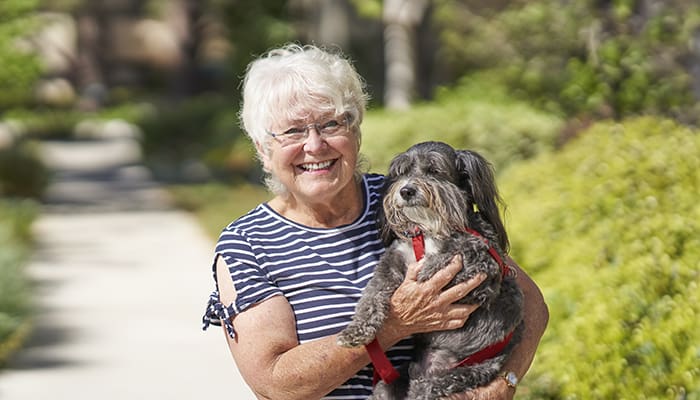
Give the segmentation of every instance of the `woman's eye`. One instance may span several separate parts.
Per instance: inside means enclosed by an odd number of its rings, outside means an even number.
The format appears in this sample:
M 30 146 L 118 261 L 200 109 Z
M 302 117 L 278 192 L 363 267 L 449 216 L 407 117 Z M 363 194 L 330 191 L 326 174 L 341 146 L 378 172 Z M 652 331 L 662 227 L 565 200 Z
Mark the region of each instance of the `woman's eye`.
M 338 121 L 334 120 L 331 120 L 322 125 L 322 129 L 334 128 L 338 126 L 340 126 L 339 125 Z
M 284 132 L 285 135 L 294 135 L 303 133 L 305 131 L 301 128 L 296 128 L 294 127 L 289 129 Z

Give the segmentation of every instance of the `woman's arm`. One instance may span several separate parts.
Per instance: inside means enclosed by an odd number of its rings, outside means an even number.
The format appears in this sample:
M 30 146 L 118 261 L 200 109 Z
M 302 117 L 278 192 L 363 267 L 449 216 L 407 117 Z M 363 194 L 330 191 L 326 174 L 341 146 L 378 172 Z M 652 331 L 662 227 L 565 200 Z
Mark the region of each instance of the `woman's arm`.
M 371 361 L 363 347 L 349 349 L 336 345 L 336 335 L 302 344 L 298 344 L 293 313 L 290 305 L 283 296 L 275 296 L 235 316 L 233 323 L 237 336 L 233 339 L 226 335 L 230 350 L 245 381 L 260 399 L 306 400 L 320 398 L 346 381 Z M 461 268 L 461 259 L 457 259 L 427 282 L 418 283 L 415 278 L 421 263 L 410 264 L 406 279 L 392 299 L 391 314 L 377 338 L 384 349 L 414 333 L 440 329 L 447 329 L 462 326 L 475 307 L 451 304 L 482 282 L 482 277 L 446 290 L 441 290 Z M 222 304 L 230 304 L 235 298 L 235 290 L 225 263 L 220 257 L 216 267 Z
M 524 298 L 523 311 L 525 327 L 521 341 L 515 348 L 502 368 L 502 372 L 513 371 L 519 379 L 523 378 L 531 365 L 541 338 L 546 328 L 549 318 L 549 312 L 541 291 L 535 283 L 510 257 L 507 262 L 517 270 L 517 282 L 523 293 Z M 507 385 L 505 379 L 499 377 L 488 385 L 465 394 L 451 396 L 450 400 L 470 400 L 487 399 L 491 400 L 502 399 L 509 400 L 513 398 L 516 390 Z

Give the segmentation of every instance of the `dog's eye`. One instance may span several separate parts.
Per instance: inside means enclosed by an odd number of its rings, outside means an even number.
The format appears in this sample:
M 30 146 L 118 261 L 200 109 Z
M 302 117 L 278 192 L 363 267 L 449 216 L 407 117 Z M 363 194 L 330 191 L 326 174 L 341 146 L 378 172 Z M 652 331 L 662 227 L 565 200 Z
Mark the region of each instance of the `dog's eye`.
M 425 169 L 425 172 L 428 174 L 432 175 L 436 175 L 440 173 L 440 169 L 437 165 L 433 164 L 428 164 Z

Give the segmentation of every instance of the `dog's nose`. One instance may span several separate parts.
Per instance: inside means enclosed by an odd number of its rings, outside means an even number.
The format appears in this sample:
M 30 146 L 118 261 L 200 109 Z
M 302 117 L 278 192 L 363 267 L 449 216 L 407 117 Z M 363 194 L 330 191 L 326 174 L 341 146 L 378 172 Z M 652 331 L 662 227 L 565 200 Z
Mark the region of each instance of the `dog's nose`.
M 405 186 L 400 189 L 400 194 L 403 199 L 407 200 L 413 197 L 416 193 L 416 189 L 411 186 Z

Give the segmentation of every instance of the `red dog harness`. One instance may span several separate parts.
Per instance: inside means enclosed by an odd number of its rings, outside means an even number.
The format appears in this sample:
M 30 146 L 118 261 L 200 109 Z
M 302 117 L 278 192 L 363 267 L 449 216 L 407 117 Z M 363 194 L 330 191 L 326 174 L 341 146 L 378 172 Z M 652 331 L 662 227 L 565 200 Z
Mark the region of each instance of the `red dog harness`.
M 399 373 L 393 366 L 384 353 L 376 338 L 365 347 L 375 368 L 374 377 L 374 385 L 381 379 L 388 384 L 390 384 L 399 377 Z M 453 368 L 469 365 L 474 365 L 489 359 L 497 355 L 503 351 L 513 336 L 513 332 L 511 332 L 500 341 L 486 347 L 477 352 L 470 355 L 455 365 Z M 499 265 L 502 271 L 502 278 L 511 275 L 515 272 L 510 267 L 506 265 L 494 247 L 490 245 L 487 239 L 473 229 L 465 228 L 465 231 L 479 238 L 488 246 L 488 250 L 490 254 Z M 412 244 L 416 260 L 422 259 L 425 253 L 425 243 L 423 233 L 417 228 L 412 236 Z

